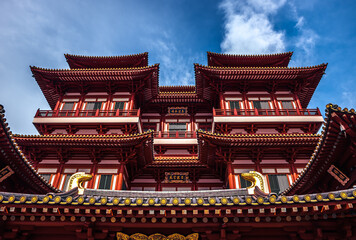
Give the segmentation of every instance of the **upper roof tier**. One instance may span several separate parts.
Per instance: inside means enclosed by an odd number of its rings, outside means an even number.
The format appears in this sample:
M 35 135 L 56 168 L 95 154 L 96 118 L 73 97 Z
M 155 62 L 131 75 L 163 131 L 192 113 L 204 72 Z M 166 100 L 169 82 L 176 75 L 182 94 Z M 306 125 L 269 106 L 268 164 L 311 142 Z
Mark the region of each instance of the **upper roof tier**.
M 148 66 L 148 53 L 147 52 L 143 53 L 131 55 L 115 56 L 81 56 L 77 55 L 65 54 L 65 57 L 71 69 L 94 68 L 122 68 L 143 67 Z
M 252 55 L 242 55 L 222 54 L 209 52 L 207 53 L 208 59 L 208 66 L 225 67 L 287 67 L 293 52 L 280 53 L 276 54 Z
M 31 67 L 31 71 L 42 91 L 52 109 L 54 108 L 61 94 L 72 91 L 73 92 L 85 92 L 94 91 L 98 92 L 102 91 L 106 92 L 109 91 L 114 92 L 118 90 L 131 92 L 134 91 L 143 91 L 144 100 L 153 99 L 158 93 L 158 86 L 159 64 L 147 67 L 129 68 L 99 69 L 62 70 L 56 70 L 33 67 Z
M 226 91 L 238 91 L 242 92 L 255 91 L 265 91 L 269 92 L 282 91 L 289 91 L 297 94 L 303 108 L 307 107 L 312 96 L 322 77 L 327 66 L 327 64 L 323 64 L 316 66 L 299 68 L 277 67 L 214 67 L 195 64 L 196 91 L 199 97 L 203 98 L 204 100 L 213 101 L 217 95 L 217 91 L 225 92 Z

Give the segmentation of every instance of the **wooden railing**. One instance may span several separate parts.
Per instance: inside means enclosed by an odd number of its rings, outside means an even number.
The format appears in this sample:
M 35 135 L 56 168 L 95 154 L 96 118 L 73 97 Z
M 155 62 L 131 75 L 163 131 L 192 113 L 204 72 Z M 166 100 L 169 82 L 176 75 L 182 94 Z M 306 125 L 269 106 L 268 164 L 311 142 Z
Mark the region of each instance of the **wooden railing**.
M 196 138 L 196 132 L 194 131 L 171 131 L 165 132 L 157 131 L 155 132 L 154 133 L 154 137 L 157 138 Z
M 140 109 L 128 110 L 75 110 L 59 110 L 55 111 L 51 110 L 42 110 L 38 109 L 36 113 L 35 117 L 139 117 L 140 115 Z
M 318 108 L 316 109 L 213 109 L 213 115 L 216 116 L 321 116 L 320 110 Z

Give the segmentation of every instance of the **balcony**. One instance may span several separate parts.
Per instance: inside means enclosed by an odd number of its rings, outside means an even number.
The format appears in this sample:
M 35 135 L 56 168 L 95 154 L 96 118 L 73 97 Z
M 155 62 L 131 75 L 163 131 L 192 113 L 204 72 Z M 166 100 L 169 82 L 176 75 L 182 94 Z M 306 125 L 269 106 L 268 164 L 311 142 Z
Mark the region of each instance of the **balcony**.
M 154 132 L 154 144 L 166 144 L 170 145 L 189 144 L 197 144 L 197 139 L 196 132 L 188 131 L 171 131 L 165 132 L 158 131 Z
M 56 110 L 58 111 L 50 110 L 38 110 L 36 113 L 35 118 L 44 117 L 49 117 L 53 118 L 58 117 L 139 117 L 140 115 L 140 109 L 128 110 L 79 110 L 75 111 L 69 110 Z
M 56 126 L 75 125 L 82 125 L 89 126 L 101 124 L 105 125 L 116 126 L 131 124 L 137 125 L 138 132 L 141 132 L 140 113 L 140 109 L 128 110 L 121 110 L 78 110 L 74 111 L 70 110 L 60 110 L 56 111 L 50 110 L 38 110 L 34 118 L 33 122 L 35 125 L 39 125 L 43 124 Z
M 213 109 L 213 113 L 214 117 L 219 116 L 321 116 L 320 110 L 318 108 L 316 109 L 300 109 L 302 110 L 296 109 L 252 109 L 246 110 L 248 109 Z
M 214 123 L 321 123 L 324 121 L 319 109 L 315 109 L 226 109 L 213 109 L 213 115 Z

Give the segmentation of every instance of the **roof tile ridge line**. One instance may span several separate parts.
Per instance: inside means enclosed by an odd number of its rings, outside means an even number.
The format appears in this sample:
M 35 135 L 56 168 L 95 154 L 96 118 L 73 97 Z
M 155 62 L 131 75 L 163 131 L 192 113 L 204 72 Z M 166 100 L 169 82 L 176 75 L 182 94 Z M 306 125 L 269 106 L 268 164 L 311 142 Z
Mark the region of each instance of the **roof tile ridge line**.
M 65 53 L 64 55 L 67 60 L 68 58 L 66 57 L 70 57 L 87 58 L 116 58 L 133 57 L 139 56 L 143 55 L 141 56 L 147 56 L 148 58 L 148 52 L 142 52 L 144 53 L 132 54 L 125 55 L 109 56 L 93 56 L 81 55 L 71 54 Z
M 105 139 L 114 137 L 117 138 L 128 138 L 144 136 L 151 134 L 152 131 L 146 131 L 146 132 L 134 134 L 124 135 L 126 134 L 101 134 L 103 135 L 97 134 L 62 134 L 54 134 L 40 135 L 42 134 L 36 135 L 30 135 L 14 134 L 12 135 L 16 138 L 100 138 Z
M 194 66 L 197 67 L 209 69 L 220 69 L 239 70 L 261 70 L 268 69 L 268 70 L 272 69 L 285 70 L 294 70 L 305 69 L 309 69 L 324 68 L 324 71 L 329 63 L 322 63 L 318 65 L 303 67 L 229 67 L 211 66 L 203 65 L 198 63 L 194 63 Z
M 18 145 L 12 136 L 13 136 L 12 132 L 11 132 L 7 122 L 6 121 L 5 116 L 5 112 L 4 108 L 0 103 L 0 123 L 5 131 L 5 134 L 9 140 L 10 143 L 15 150 L 15 154 L 18 154 L 21 159 L 30 170 L 31 171 L 39 178 L 43 180 L 44 184 L 48 185 L 46 186 L 48 187 L 55 192 L 61 192 L 60 190 L 55 187 L 51 184 L 38 173 L 36 169 L 32 166 L 26 157 L 22 152 Z
M 30 68 L 32 72 L 35 70 L 45 71 L 50 72 L 57 72 L 55 71 L 61 72 L 65 72 L 86 71 L 103 71 L 118 70 L 122 71 L 127 70 L 137 70 L 148 69 L 157 67 L 159 68 L 160 63 L 155 63 L 157 64 L 146 66 L 141 67 L 123 68 L 85 68 L 67 69 L 55 69 L 45 68 L 33 66 L 30 65 Z
M 322 136 L 307 164 L 299 175 L 297 179 L 285 190 L 281 193 L 281 195 L 285 195 L 289 193 L 293 188 L 295 186 L 296 186 L 307 173 L 310 165 L 312 165 L 315 161 L 318 156 L 321 149 L 322 144 L 326 139 L 327 131 L 327 127 L 329 126 L 331 118 L 330 117 L 332 112 L 336 112 L 338 111 L 342 112 L 340 108 L 335 104 L 330 103 L 326 105 L 326 112 L 327 122 L 324 122 L 324 128 L 322 131 Z M 353 110 L 352 114 L 356 114 L 354 109 L 351 109 Z
M 235 54 L 219 53 L 208 51 L 207 50 L 208 57 L 209 55 L 209 54 L 222 56 L 239 57 L 264 57 L 277 56 L 281 56 L 285 55 L 288 56 L 289 54 L 290 58 L 292 56 L 294 52 L 292 51 L 284 52 L 280 53 L 268 54 Z
M 266 137 L 264 138 L 273 137 L 277 137 L 281 138 L 286 137 L 318 137 L 319 139 L 320 135 L 318 134 L 311 134 L 303 133 L 297 134 L 293 133 L 285 134 L 222 134 L 205 131 L 198 129 L 197 132 L 202 134 L 219 137 L 223 137 L 240 138 L 261 138 Z

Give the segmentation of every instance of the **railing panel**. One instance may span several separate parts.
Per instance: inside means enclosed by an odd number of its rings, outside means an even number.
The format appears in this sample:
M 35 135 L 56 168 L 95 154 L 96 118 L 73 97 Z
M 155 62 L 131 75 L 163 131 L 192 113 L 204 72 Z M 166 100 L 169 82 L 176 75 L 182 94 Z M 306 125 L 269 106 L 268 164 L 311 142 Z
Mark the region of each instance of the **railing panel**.
M 138 117 L 139 115 L 139 110 L 135 109 L 133 110 L 110 110 L 106 111 L 100 110 L 82 110 L 78 111 L 66 110 L 60 110 L 56 111 L 50 110 L 38 110 L 35 116 L 36 117 Z
M 221 109 L 214 109 L 213 114 L 214 112 L 214 116 L 321 116 L 319 109 L 277 109 L 279 110 L 273 109 Z
M 188 131 L 170 131 L 166 132 L 156 131 L 154 133 L 154 137 L 157 138 L 196 138 L 196 132 Z

